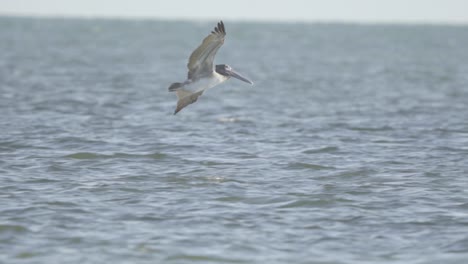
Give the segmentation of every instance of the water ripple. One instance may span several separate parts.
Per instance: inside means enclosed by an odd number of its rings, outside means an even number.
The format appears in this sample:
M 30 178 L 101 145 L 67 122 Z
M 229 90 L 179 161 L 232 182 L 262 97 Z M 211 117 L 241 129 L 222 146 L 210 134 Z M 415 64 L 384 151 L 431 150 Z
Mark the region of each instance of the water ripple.
M 0 17 L 0 128 L 0 263 L 273 263 L 465 263 L 467 258 L 468 210 L 467 196 L 468 144 L 467 108 L 468 94 L 466 26 L 421 26 L 276 23 L 227 23 L 234 51 L 220 54 L 255 81 L 254 89 L 234 80 L 206 92 L 198 101 L 174 116 L 175 95 L 167 92 L 167 85 L 184 77 L 181 73 L 187 53 L 212 24 L 174 21 L 22 18 Z
M 337 169 L 331 166 L 328 166 L 316 164 L 300 162 L 293 162 L 288 164 L 287 168 L 292 169 L 302 169 L 321 170 L 330 170 Z
M 143 158 L 152 159 L 163 159 L 167 157 L 168 155 L 161 153 L 140 154 L 120 153 L 108 154 L 104 154 L 88 152 L 78 152 L 76 153 L 75 153 L 64 156 L 64 158 L 75 159 L 109 159 L 124 158 L 139 159 Z

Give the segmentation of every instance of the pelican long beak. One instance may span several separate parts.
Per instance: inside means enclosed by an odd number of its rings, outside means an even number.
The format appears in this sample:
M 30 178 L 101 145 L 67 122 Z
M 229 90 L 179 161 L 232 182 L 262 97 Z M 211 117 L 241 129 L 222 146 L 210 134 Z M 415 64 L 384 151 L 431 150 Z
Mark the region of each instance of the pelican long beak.
M 228 71 L 227 70 L 227 74 L 230 76 L 245 82 L 250 84 L 253 85 L 253 82 L 247 78 L 245 77 L 244 77 L 232 69 Z

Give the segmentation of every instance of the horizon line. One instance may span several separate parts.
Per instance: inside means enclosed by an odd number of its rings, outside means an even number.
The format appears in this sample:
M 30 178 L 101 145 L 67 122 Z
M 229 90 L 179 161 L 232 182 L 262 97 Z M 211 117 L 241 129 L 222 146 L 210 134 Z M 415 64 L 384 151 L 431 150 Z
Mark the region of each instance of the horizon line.
M 257 19 L 253 18 L 226 18 L 225 21 L 248 23 L 275 23 L 322 24 L 375 25 L 409 25 L 448 26 L 468 26 L 468 21 L 446 21 L 414 20 L 362 20 L 318 19 L 287 19 L 281 18 L 277 19 L 269 18 L 261 18 Z M 21 18 L 30 18 L 59 19 L 108 20 L 119 20 L 134 21 L 143 20 L 166 21 L 197 22 L 209 22 L 221 20 L 220 18 L 210 17 L 200 18 L 202 17 L 172 17 L 150 16 L 124 15 L 116 15 L 94 14 L 90 15 L 70 14 L 48 14 L 26 13 L 0 12 L 0 17 Z

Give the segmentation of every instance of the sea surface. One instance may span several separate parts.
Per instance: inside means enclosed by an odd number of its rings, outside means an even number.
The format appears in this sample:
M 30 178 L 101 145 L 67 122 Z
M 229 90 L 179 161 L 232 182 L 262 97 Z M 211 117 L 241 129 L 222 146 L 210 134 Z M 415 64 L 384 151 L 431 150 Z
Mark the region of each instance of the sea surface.
M 328 264 L 361 263 L 400 263 L 405 264 L 468 263 L 468 26 L 430 25 L 371 25 L 225 22 L 227 33 L 225 44 L 218 52 L 216 63 L 226 63 L 255 82 L 254 87 L 234 79 L 204 93 L 196 103 L 173 115 L 177 98 L 166 90 L 172 82 L 185 80 L 187 58 L 218 22 L 25 18 L 0 17 L 0 263 L 324 263 Z

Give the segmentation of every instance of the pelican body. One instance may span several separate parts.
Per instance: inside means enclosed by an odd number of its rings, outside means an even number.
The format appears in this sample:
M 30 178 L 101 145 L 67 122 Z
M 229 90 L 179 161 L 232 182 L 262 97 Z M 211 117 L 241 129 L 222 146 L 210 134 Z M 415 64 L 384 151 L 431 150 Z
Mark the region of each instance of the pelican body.
M 220 21 L 211 33 L 205 38 L 200 46 L 191 54 L 187 66 L 189 71 L 187 80 L 181 83 L 177 82 L 170 85 L 169 90 L 171 92 L 175 92 L 178 98 L 177 106 L 175 110 L 174 115 L 180 111 L 185 107 L 197 101 L 198 97 L 202 95 L 204 91 L 220 84 L 233 77 L 253 85 L 253 82 L 237 73 L 228 65 L 224 64 L 214 65 L 213 61 L 216 54 L 219 49 L 223 44 L 226 33 L 224 25 L 222 21 Z

